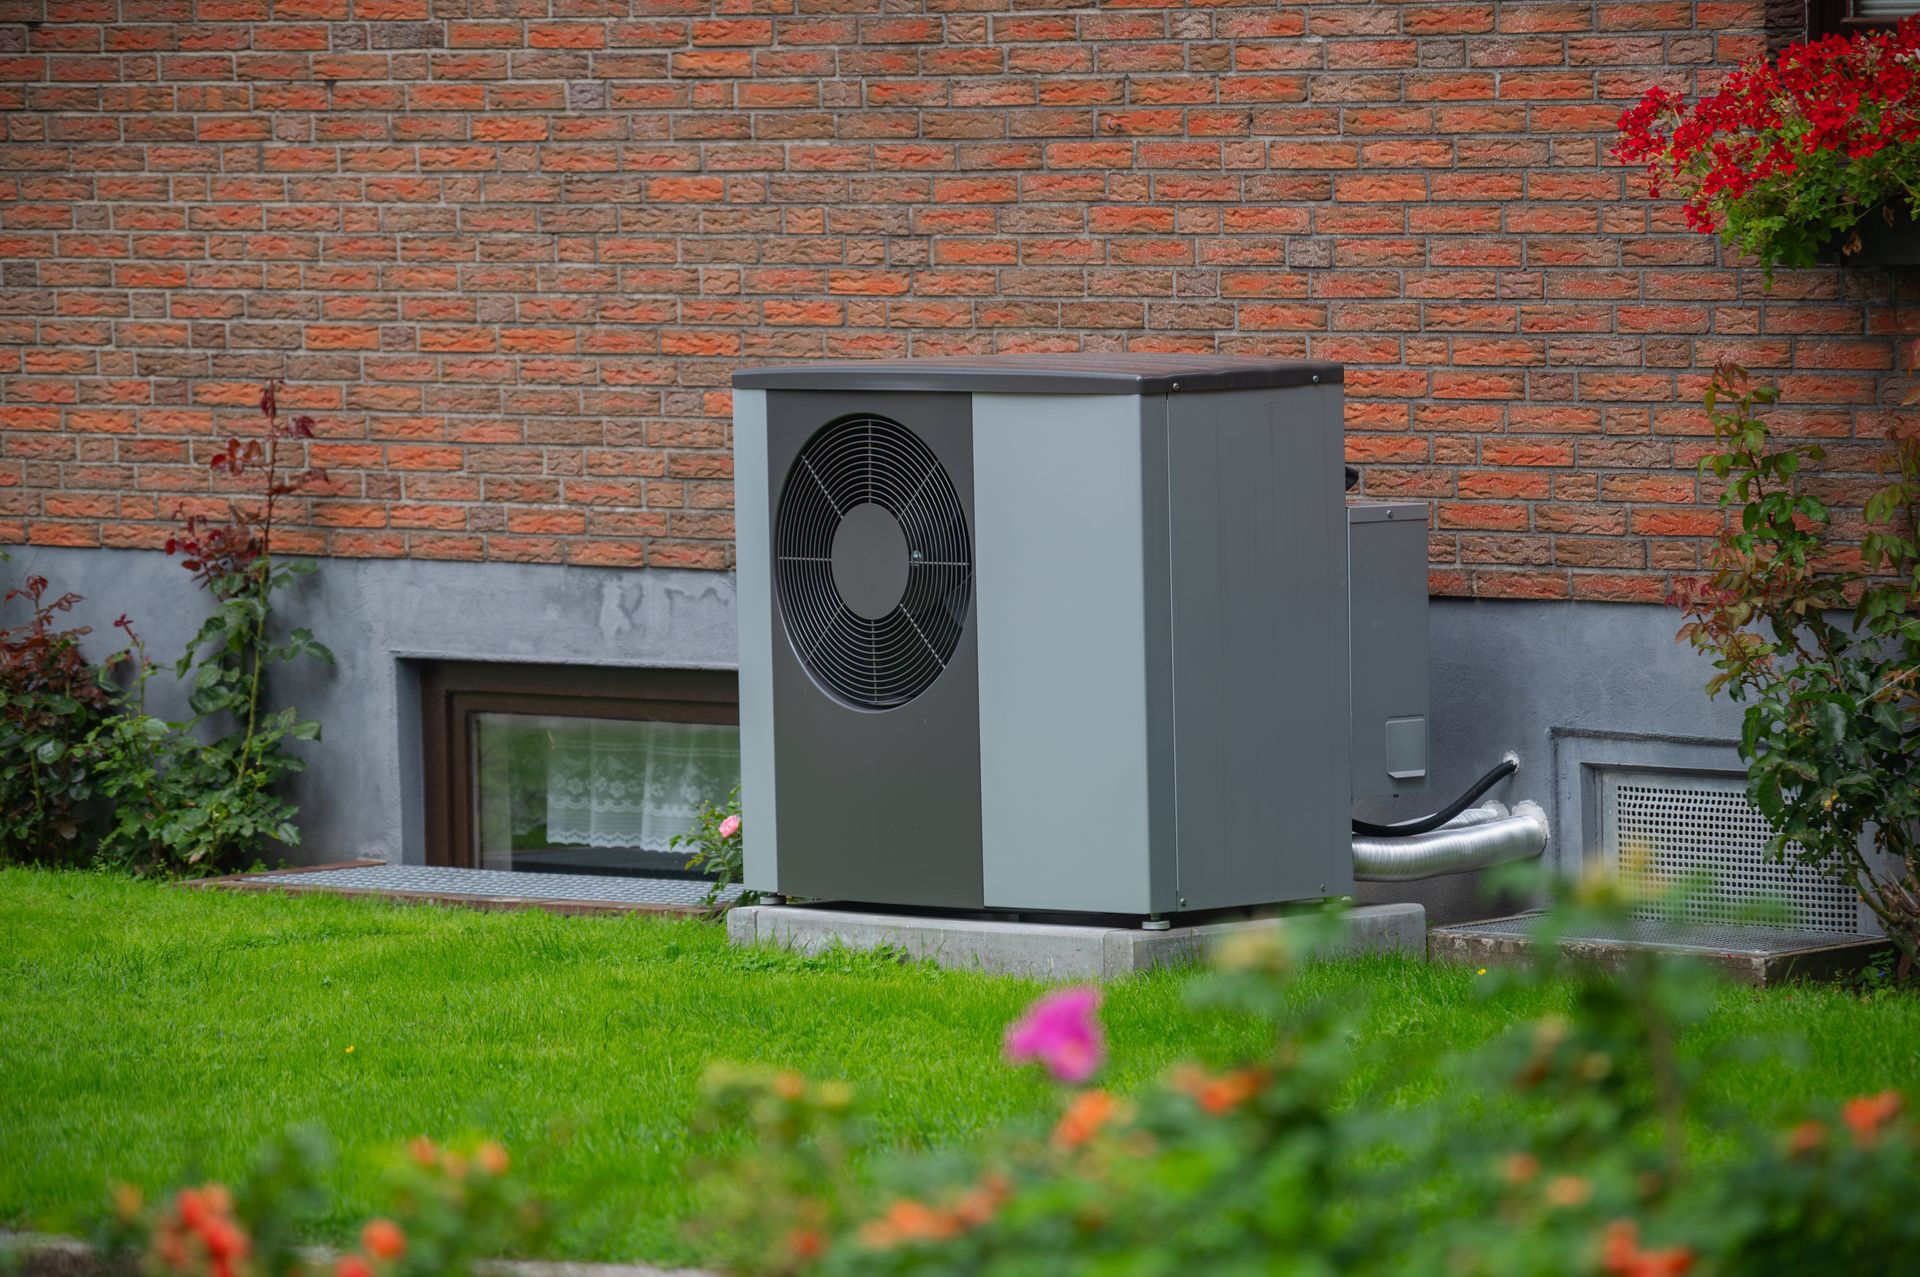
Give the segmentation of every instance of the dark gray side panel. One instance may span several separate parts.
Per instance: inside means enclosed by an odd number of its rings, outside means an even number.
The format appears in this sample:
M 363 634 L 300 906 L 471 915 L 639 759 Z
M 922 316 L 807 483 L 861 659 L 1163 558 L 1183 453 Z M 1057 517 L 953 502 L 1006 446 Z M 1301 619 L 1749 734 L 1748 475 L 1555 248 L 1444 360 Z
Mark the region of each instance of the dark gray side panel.
M 1423 503 L 1366 504 L 1348 507 L 1351 598 L 1352 772 L 1354 797 L 1392 797 L 1424 792 L 1428 767 L 1428 507 Z
M 1168 396 L 1147 396 L 1140 401 L 1142 573 L 1145 656 L 1147 802 L 1150 912 L 1171 913 L 1178 909 L 1177 810 L 1173 660 L 1172 555 L 1168 476 L 1169 457 Z
M 1169 397 L 1169 491 L 1179 894 L 1186 909 L 1321 897 L 1351 890 L 1346 552 L 1339 389 L 1322 386 Z
M 924 693 L 898 709 L 872 711 L 848 707 L 818 687 L 796 658 L 774 589 L 772 663 L 780 892 L 820 898 L 953 907 L 980 907 L 982 895 L 977 646 L 973 616 L 948 666 Z M 767 393 L 767 498 L 773 510 L 796 454 L 816 430 L 849 413 L 886 416 L 911 428 L 940 457 L 971 517 L 974 496 L 969 397 L 961 394 L 855 393 L 774 390 Z

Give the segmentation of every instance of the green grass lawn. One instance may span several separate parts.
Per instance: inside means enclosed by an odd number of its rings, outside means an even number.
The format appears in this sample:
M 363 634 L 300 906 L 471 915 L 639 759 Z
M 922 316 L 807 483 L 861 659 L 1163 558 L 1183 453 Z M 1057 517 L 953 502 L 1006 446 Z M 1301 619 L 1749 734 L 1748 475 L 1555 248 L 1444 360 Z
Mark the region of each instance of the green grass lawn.
M 689 920 L 590 918 L 389 906 L 358 900 L 197 892 L 94 875 L 2 870 L 0 883 L 0 1225 L 83 1231 L 116 1180 L 158 1190 L 185 1177 L 235 1176 L 257 1146 L 290 1124 L 320 1122 L 337 1143 L 335 1237 L 373 1208 L 368 1165 L 408 1136 L 496 1135 L 517 1153 L 539 1190 L 576 1208 L 558 1246 L 565 1255 L 685 1262 L 701 1258 L 684 1234 L 688 1165 L 716 1145 L 690 1128 L 702 1066 L 716 1058 L 765 1063 L 853 1081 L 881 1132 L 900 1144 L 938 1145 L 1054 1103 L 1048 1085 L 999 1061 L 999 1035 L 1038 986 L 841 953 L 806 960 L 780 951 L 728 949 L 720 927 Z M 1715 1095 L 1752 1120 L 1779 1121 L 1806 1102 L 1910 1082 L 1920 1071 L 1920 998 L 1863 999 L 1835 990 L 1728 991 L 1687 1051 L 1727 1058 Z M 1454 1083 L 1440 1061 L 1561 999 L 1560 988 L 1477 998 L 1474 973 L 1393 958 L 1319 965 L 1301 980 L 1302 994 L 1332 994 L 1368 1008 L 1353 1089 L 1395 1103 L 1441 1094 Z M 1136 1087 L 1185 1055 L 1224 1060 L 1262 1045 L 1259 1026 L 1185 1009 L 1185 974 L 1161 974 L 1113 986 L 1105 1010 L 1119 1088 Z M 1737 1055 L 1733 1045 L 1754 1034 L 1792 1034 L 1808 1042 L 1798 1063 Z

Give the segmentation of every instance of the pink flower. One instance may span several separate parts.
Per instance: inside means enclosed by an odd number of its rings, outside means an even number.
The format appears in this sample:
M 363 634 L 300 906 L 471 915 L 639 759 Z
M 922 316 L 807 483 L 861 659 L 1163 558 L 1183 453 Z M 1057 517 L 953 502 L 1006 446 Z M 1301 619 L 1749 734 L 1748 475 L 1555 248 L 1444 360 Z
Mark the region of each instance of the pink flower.
M 742 821 L 739 815 L 729 815 L 718 825 L 718 833 L 721 838 L 731 838 L 740 831 Z
M 1072 987 L 1047 994 L 1034 1003 L 1020 1020 L 1009 1026 L 1005 1041 L 1006 1056 L 1013 1062 L 1040 1061 L 1057 1080 L 1075 1084 L 1087 1081 L 1096 1071 L 1104 1058 L 1104 1043 L 1096 1012 L 1102 998 L 1098 990 L 1088 987 Z

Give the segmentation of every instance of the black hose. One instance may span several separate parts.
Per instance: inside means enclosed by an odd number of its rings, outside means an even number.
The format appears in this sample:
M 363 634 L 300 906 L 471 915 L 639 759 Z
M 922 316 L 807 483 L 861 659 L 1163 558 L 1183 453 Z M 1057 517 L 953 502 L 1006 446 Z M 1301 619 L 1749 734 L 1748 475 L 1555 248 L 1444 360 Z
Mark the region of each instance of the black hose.
M 1487 772 L 1467 790 L 1445 807 L 1429 815 L 1400 823 L 1381 825 L 1354 818 L 1351 823 L 1353 833 L 1374 837 L 1406 837 L 1433 831 L 1468 809 L 1498 782 L 1517 771 L 1518 763 L 1516 758 L 1509 756 Z

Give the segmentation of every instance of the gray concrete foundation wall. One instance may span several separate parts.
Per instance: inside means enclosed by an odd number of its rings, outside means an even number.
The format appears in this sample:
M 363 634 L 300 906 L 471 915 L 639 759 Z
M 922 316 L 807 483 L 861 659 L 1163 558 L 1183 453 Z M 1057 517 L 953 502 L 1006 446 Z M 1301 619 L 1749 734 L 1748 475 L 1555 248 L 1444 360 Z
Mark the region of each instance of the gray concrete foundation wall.
M 623 571 L 542 565 L 327 559 L 284 600 L 286 622 L 308 626 L 338 655 L 338 666 L 280 673 L 272 695 L 323 723 L 323 740 L 303 749 L 310 768 L 291 795 L 302 807 L 306 863 L 360 857 L 418 862 L 423 856 L 416 663 L 434 658 L 597 665 L 733 668 L 735 661 L 734 580 L 728 574 L 674 570 Z M 1526 797 L 1542 804 L 1553 822 L 1552 860 L 1570 868 L 1590 849 L 1592 823 L 1583 812 L 1585 774 L 1597 763 L 1735 770 L 1739 707 L 1703 695 L 1709 664 L 1673 640 L 1678 616 L 1670 609 L 1642 605 L 1435 599 L 1431 611 L 1431 782 L 1420 798 L 1360 803 L 1360 813 L 1376 820 L 1419 814 L 1461 790 L 1510 748 L 1522 756 L 1521 772 L 1490 795 L 1510 803 Z M 75 616 L 95 628 L 90 651 L 101 656 L 118 645 L 111 621 L 122 611 L 132 616 L 158 659 L 176 656 L 205 613 L 205 600 L 176 561 L 150 551 L 13 548 L 0 582 L 9 585 L 34 572 L 87 597 Z M 1361 901 L 1417 900 L 1436 923 L 1495 913 L 1472 876 L 1360 886 Z M 162 696 L 155 711 L 178 714 L 181 702 Z
M 418 661 L 437 659 L 621 666 L 735 667 L 734 582 L 729 574 L 686 570 L 630 571 L 500 563 L 324 559 L 277 604 L 285 624 L 309 627 L 337 656 L 334 668 L 309 663 L 276 669 L 270 691 L 275 705 L 291 704 L 322 724 L 322 740 L 298 748 L 309 764 L 289 794 L 302 810 L 303 845 L 292 858 L 303 864 L 362 858 L 420 863 L 425 858 L 419 741 Z M 86 597 L 73 616 L 93 629 L 88 653 L 100 658 L 122 646 L 111 622 L 123 611 L 132 619 L 157 661 L 175 660 L 207 612 L 206 600 L 176 559 L 146 551 L 14 547 L 10 563 L 0 563 L 0 583 L 11 585 L 36 572 L 49 578 L 54 593 L 73 591 Z M 167 676 L 154 680 L 153 713 L 183 716 L 184 700 Z
M 1521 755 L 1520 771 L 1488 794 L 1509 804 L 1531 798 L 1547 811 L 1551 825 L 1548 859 L 1569 870 L 1595 851 L 1592 822 L 1585 811 L 1591 766 L 1604 764 L 1736 771 L 1740 706 L 1705 694 L 1711 663 L 1675 640 L 1680 615 L 1668 607 L 1609 603 L 1433 599 L 1430 612 L 1430 778 L 1425 795 L 1398 803 L 1366 801 L 1356 805 L 1357 814 L 1377 821 L 1407 818 L 1443 805 L 1512 750 Z M 1414 900 L 1425 905 L 1432 925 L 1512 911 L 1519 902 L 1489 900 L 1480 875 L 1458 875 L 1412 883 L 1360 884 L 1359 901 Z

